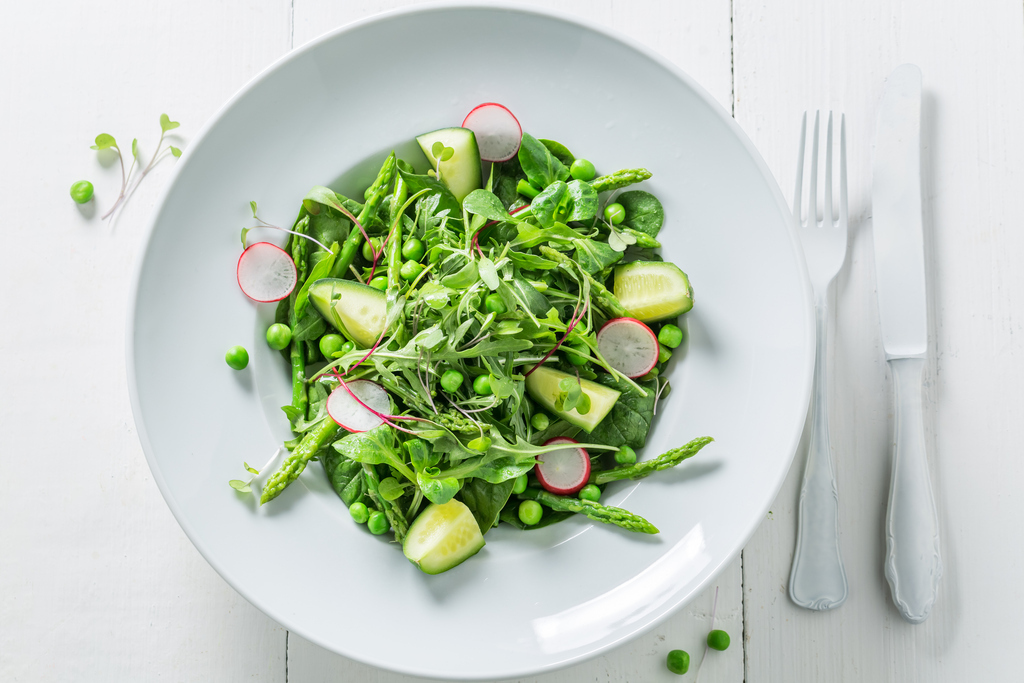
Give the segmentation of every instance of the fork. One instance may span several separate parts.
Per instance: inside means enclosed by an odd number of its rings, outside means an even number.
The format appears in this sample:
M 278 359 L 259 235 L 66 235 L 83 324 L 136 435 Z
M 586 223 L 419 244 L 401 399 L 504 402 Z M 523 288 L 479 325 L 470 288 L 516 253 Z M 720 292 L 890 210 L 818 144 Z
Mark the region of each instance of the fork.
M 814 292 L 817 340 L 814 372 L 810 440 L 799 502 L 798 531 L 789 587 L 790 597 L 794 603 L 806 609 L 827 610 L 840 606 L 847 598 L 848 586 L 839 545 L 838 495 L 832 460 L 828 424 L 826 363 L 827 357 L 828 287 L 844 263 L 847 243 L 848 223 L 845 116 L 840 117 L 839 201 L 838 217 L 833 216 L 832 177 L 833 118 L 830 111 L 828 116 L 824 170 L 824 203 L 822 221 L 817 218 L 817 177 L 820 112 L 815 113 L 811 151 L 807 213 L 802 215 L 802 193 L 807 121 L 806 111 L 801 126 L 793 211 L 799 225 L 798 230 Z

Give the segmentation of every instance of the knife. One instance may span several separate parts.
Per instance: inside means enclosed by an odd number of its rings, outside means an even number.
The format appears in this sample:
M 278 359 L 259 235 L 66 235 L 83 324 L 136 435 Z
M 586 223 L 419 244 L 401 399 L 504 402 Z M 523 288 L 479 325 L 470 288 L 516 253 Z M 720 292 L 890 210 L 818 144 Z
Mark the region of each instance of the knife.
M 895 606 L 907 621 L 920 624 L 928 617 L 936 598 L 942 569 L 938 523 L 926 452 L 923 422 L 922 375 L 927 353 L 927 326 L 921 204 L 920 165 L 921 73 L 916 65 L 905 64 L 897 68 L 888 79 L 880 102 L 874 153 L 872 198 L 873 232 L 879 308 L 883 345 L 893 380 L 895 415 L 894 447 L 886 526 L 887 549 L 885 571 Z

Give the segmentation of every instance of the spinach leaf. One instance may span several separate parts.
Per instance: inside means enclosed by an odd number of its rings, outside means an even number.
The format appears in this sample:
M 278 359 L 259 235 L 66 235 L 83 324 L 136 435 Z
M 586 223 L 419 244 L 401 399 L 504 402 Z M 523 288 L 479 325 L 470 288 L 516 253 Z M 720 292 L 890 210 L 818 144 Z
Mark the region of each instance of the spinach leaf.
M 556 180 L 549 185 L 532 200 L 531 211 L 540 225 L 545 228 L 552 228 L 556 222 L 564 223 L 569 213 L 569 203 L 570 199 L 567 185 L 564 181 Z
M 576 248 L 575 253 L 575 258 L 578 264 L 588 273 L 592 275 L 614 264 L 622 258 L 622 253 L 614 250 L 607 243 L 589 239 L 574 239 L 572 241 Z
M 352 433 L 348 434 L 334 443 L 333 448 L 344 457 L 359 462 L 373 465 L 389 463 L 391 458 L 395 458 L 394 447 L 394 431 L 387 425 L 383 424 L 366 432 Z
M 616 199 L 625 209 L 624 225 L 651 236 L 656 237 L 662 227 L 664 220 L 664 210 L 662 204 L 653 194 L 640 190 L 632 190 L 620 194 Z
M 516 202 L 520 200 L 517 188 L 518 181 L 527 178 L 523 172 L 517 157 L 504 162 L 495 162 L 492 167 L 494 173 L 492 190 L 507 209 L 511 209 Z
M 524 132 L 522 138 L 518 156 L 521 167 L 529 181 L 538 187 L 545 188 L 550 184 L 558 180 L 565 181 L 569 176 L 569 171 L 541 142 L 529 134 Z
M 641 396 L 626 382 L 618 381 L 609 374 L 602 373 L 597 378 L 598 382 L 622 392 L 620 396 L 609 413 L 589 435 L 588 440 L 613 446 L 627 445 L 633 448 L 643 448 L 652 421 L 657 381 L 640 382 L 639 385 L 648 392 L 646 397 Z
M 517 274 L 511 283 L 514 296 L 524 304 L 533 315 L 540 316 L 545 316 L 551 307 L 547 298 L 539 292 L 525 279 Z
M 465 481 L 459 495 L 460 499 L 468 506 L 477 521 L 482 533 L 486 534 L 493 526 L 495 521 L 511 495 L 515 480 L 511 479 L 497 484 L 493 484 L 477 478 L 472 478 Z
M 332 487 L 344 503 L 349 506 L 361 499 L 366 492 L 366 485 L 365 478 L 361 475 L 363 466 L 359 462 L 346 458 L 333 450 L 328 449 L 319 457 Z
M 327 324 L 315 308 L 308 308 L 302 318 L 298 320 L 292 332 L 292 339 L 299 341 L 314 341 L 319 339 L 327 330 Z
M 437 207 L 437 211 L 449 210 L 449 220 L 457 220 L 461 221 L 462 207 L 446 184 L 436 179 L 426 175 L 418 175 L 398 169 L 401 176 L 408 186 L 409 197 L 424 189 L 430 190 L 428 194 L 436 194 L 440 197 Z
M 545 139 L 538 140 L 550 151 L 552 155 L 568 168 L 576 160 L 572 153 L 563 145 L 557 141 Z
M 570 199 L 570 210 L 567 221 L 586 221 L 592 219 L 596 216 L 598 208 L 598 194 L 589 183 L 578 180 L 572 180 L 566 184 Z

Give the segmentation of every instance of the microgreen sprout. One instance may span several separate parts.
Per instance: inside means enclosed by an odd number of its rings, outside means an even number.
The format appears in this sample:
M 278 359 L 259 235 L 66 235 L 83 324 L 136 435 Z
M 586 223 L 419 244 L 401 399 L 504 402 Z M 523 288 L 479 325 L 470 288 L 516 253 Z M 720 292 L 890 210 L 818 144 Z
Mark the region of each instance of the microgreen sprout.
M 137 138 L 132 140 L 131 149 L 133 160 L 126 172 L 124 158 L 120 147 L 114 137 L 106 133 L 102 133 L 96 137 L 91 149 L 99 151 L 110 149 L 115 150 L 120 164 L 122 176 L 122 185 L 118 196 L 113 206 L 100 218 L 105 220 L 111 216 L 118 208 L 124 204 L 155 165 L 168 151 L 175 159 L 181 156 L 181 149 L 172 145 L 162 148 L 164 138 L 168 131 L 178 128 L 180 123 L 169 119 L 168 114 L 161 114 L 160 118 L 161 134 L 155 151 L 149 162 L 139 173 L 138 178 L 133 180 L 133 174 L 139 161 L 139 152 Z
M 450 160 L 454 155 L 455 151 L 453 148 L 445 146 L 441 141 L 436 141 L 431 148 L 431 153 L 437 161 L 437 167 L 436 176 L 438 180 L 441 180 L 441 162 Z
M 244 250 L 247 246 L 247 236 L 250 230 L 258 228 L 267 228 L 285 232 L 286 233 L 304 238 L 314 243 L 327 252 L 331 251 L 327 246 L 309 235 L 271 224 L 260 218 L 257 214 L 258 207 L 256 201 L 250 201 L 249 203 L 253 218 L 259 223 L 259 225 L 241 229 L 241 241 Z

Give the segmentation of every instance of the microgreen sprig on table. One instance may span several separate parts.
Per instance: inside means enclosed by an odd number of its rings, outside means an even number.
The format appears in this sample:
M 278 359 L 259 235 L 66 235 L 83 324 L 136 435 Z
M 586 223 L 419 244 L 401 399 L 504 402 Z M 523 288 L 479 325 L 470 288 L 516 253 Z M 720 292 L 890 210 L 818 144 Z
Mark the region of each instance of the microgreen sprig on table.
M 105 133 L 99 134 L 95 139 L 95 144 L 90 148 L 99 151 L 110 149 L 115 150 L 121 167 L 122 177 L 122 185 L 117 199 L 113 205 L 101 218 L 108 219 L 119 207 L 123 205 L 159 160 L 168 152 L 176 158 L 181 156 L 181 149 L 169 144 L 166 148 L 162 147 L 167 132 L 179 127 L 180 123 L 169 119 L 168 114 L 161 114 L 160 119 L 161 133 L 156 149 L 149 162 L 139 173 L 138 177 L 133 181 L 133 174 L 139 161 L 138 139 L 134 137 L 131 144 L 132 162 L 126 172 L 124 156 L 121 149 L 113 136 Z

